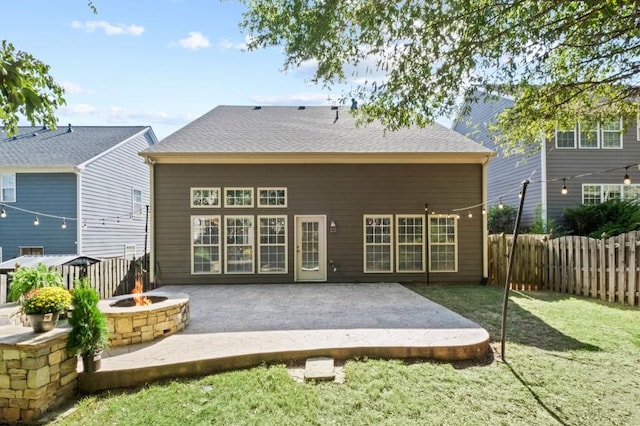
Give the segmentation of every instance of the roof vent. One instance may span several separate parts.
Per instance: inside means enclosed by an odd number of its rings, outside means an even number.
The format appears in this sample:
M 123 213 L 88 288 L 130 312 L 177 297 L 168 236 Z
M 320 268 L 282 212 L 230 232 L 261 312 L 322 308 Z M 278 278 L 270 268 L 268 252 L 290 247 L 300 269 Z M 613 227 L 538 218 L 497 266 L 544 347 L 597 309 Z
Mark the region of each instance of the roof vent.
M 47 126 L 45 125 L 43 125 L 41 131 L 47 130 Z
M 331 108 L 329 109 L 334 110 L 338 110 L 338 106 L 331 106 Z
M 72 126 L 70 122 L 68 125 L 67 133 L 73 132 Z
M 298 110 L 304 110 L 307 108 L 304 106 L 298 106 Z
M 254 106 L 254 108 L 252 109 L 256 110 L 260 110 L 263 108 L 260 106 Z
M 357 110 L 358 107 L 357 102 L 355 98 L 352 98 L 351 101 L 351 108 L 350 106 L 351 111 Z

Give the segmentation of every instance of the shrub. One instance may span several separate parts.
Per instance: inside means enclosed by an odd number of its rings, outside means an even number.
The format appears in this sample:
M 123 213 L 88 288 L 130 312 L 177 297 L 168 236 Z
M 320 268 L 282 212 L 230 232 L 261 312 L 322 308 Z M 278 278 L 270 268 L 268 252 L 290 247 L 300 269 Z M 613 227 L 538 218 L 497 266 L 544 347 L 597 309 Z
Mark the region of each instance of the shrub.
M 25 314 L 44 314 L 48 313 L 61 312 L 70 307 L 72 298 L 70 292 L 61 287 L 44 287 L 42 288 L 35 289 L 26 295 L 22 304 L 22 308 Z
M 514 229 L 517 210 L 515 207 L 508 205 L 503 205 L 503 209 L 496 206 L 489 208 L 487 215 L 488 232 L 491 234 L 507 233 L 511 233 Z
M 108 346 L 108 329 L 106 316 L 97 308 L 99 296 L 96 290 L 90 287 L 89 281 L 86 279 L 75 281 L 72 300 L 73 310 L 69 322 L 71 329 L 67 342 L 67 350 L 72 354 L 79 354 L 83 356 L 94 354 L 100 351 Z
M 615 199 L 598 204 L 592 205 L 581 205 L 575 208 L 568 208 L 564 210 L 563 215 L 573 231 L 574 235 L 588 236 L 594 238 L 601 238 L 603 234 L 609 237 L 628 232 L 640 229 L 640 206 L 637 201 L 633 200 L 624 201 Z

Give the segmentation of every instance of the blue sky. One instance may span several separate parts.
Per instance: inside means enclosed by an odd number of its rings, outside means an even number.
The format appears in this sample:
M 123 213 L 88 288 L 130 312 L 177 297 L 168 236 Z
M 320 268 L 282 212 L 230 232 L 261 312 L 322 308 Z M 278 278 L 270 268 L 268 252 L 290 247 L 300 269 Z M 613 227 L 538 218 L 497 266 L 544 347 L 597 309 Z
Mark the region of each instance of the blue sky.
M 3 0 L 1 38 L 12 42 L 17 49 L 26 51 L 51 66 L 51 75 L 66 88 L 67 104 L 58 111 L 59 125 L 151 125 L 157 136 L 161 139 L 218 105 L 328 105 L 339 98 L 342 88 L 335 88 L 331 91 L 308 82 L 314 70 L 312 64 L 284 74 L 281 70 L 284 58 L 278 47 L 251 52 L 244 51 L 245 36 L 239 28 L 243 6 L 234 1 L 206 0 L 94 0 L 99 14 L 93 14 L 85 0 Z

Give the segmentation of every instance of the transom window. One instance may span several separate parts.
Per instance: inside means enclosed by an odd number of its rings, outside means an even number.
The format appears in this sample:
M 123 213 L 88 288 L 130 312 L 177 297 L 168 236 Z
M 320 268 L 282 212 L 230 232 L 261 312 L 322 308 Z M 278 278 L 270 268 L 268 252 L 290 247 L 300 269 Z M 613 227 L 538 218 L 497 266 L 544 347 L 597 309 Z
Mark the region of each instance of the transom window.
M 364 218 L 364 272 L 393 272 L 393 267 L 392 259 L 393 257 L 393 224 L 392 215 L 365 215 Z
M 225 249 L 226 255 L 225 260 L 226 266 L 225 271 L 229 274 L 245 274 L 254 272 L 254 216 L 225 216 Z
M 637 199 L 640 192 L 640 185 L 610 184 L 583 184 L 582 189 L 582 203 L 592 205 L 601 203 L 613 199 L 630 200 Z
M 217 274 L 221 273 L 220 260 L 220 216 L 191 216 L 191 223 L 192 247 L 192 273 L 197 274 L 206 273 Z
M 225 207 L 254 207 L 253 194 L 253 188 L 225 188 Z
M 287 207 L 287 188 L 258 188 L 258 207 Z
M 191 199 L 190 204 L 192 208 L 197 208 L 220 207 L 220 188 L 202 187 L 197 187 L 195 188 L 191 188 Z
M 262 274 L 279 273 L 287 273 L 287 216 L 258 216 L 258 239 L 259 243 L 258 248 L 259 267 L 258 272 Z
M 424 216 L 420 215 L 402 216 L 396 216 L 397 244 L 396 253 L 397 251 L 396 267 L 398 272 L 424 272 L 425 268 L 424 239 L 423 240 L 424 230 Z
M 430 270 L 434 272 L 457 272 L 457 216 L 435 215 L 429 217 L 429 236 L 430 258 Z
M 15 173 L 0 173 L 0 202 L 16 202 L 16 178 Z

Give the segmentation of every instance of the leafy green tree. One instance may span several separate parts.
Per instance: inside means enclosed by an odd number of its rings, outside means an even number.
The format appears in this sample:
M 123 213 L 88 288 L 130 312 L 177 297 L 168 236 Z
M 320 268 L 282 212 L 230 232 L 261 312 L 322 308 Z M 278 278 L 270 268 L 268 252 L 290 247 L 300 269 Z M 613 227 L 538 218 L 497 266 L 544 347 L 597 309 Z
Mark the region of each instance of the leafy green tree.
M 640 3 L 635 0 L 573 1 L 541 0 L 435 0 L 376 1 L 372 0 L 240 0 L 248 7 L 241 24 L 251 38 L 250 49 L 281 45 L 285 55 L 284 70 L 295 68 L 307 61 L 317 61 L 317 68 L 312 80 L 328 85 L 346 82 L 351 69 L 358 84 L 349 95 L 362 101 L 357 113 L 363 121 L 378 119 L 391 129 L 412 125 L 426 125 L 439 116 L 450 116 L 457 111 L 462 102 L 476 99 L 481 88 L 491 94 L 508 95 L 514 98 L 515 105 L 501 114 L 497 122 L 495 138 L 504 145 L 506 152 L 524 152 L 537 145 L 541 134 L 551 135 L 555 128 L 572 125 L 576 121 L 612 119 L 622 114 L 628 123 L 635 118 L 640 91 L 640 29 L 637 23 Z M 378 79 L 375 73 L 385 74 Z
M 622 201 L 617 199 L 613 199 L 600 204 L 590 205 L 581 205 L 575 208 L 566 208 L 563 213 L 565 218 L 573 232 L 574 235 L 588 236 L 594 238 L 609 237 L 628 232 L 640 229 L 640 206 L 636 200 L 628 200 Z

